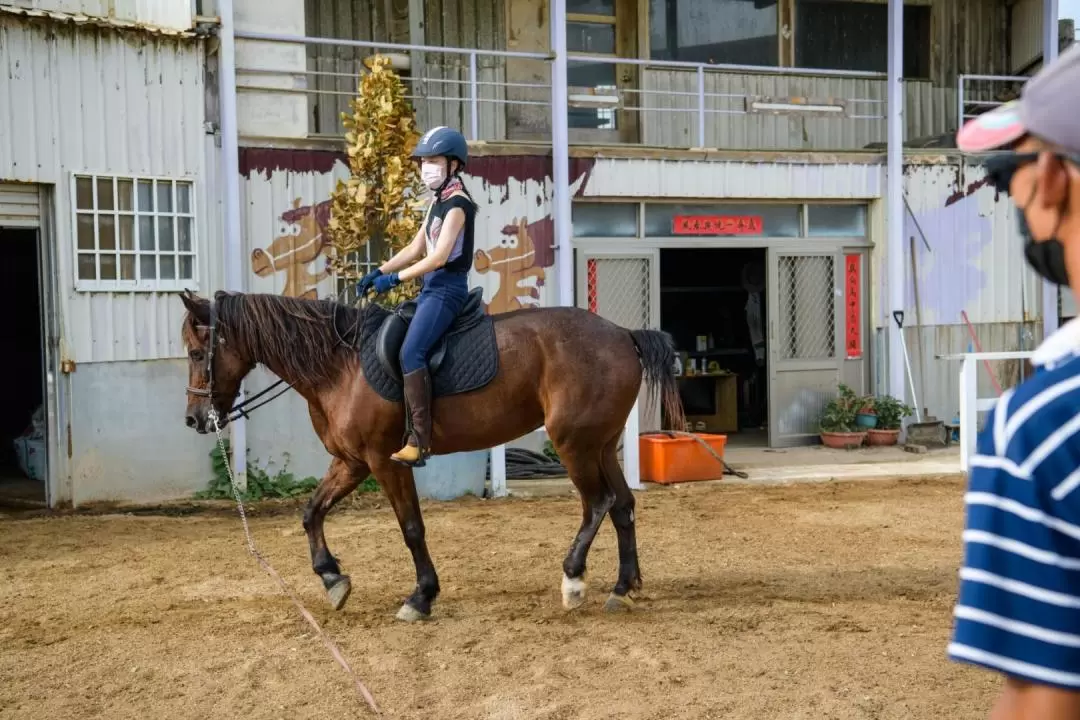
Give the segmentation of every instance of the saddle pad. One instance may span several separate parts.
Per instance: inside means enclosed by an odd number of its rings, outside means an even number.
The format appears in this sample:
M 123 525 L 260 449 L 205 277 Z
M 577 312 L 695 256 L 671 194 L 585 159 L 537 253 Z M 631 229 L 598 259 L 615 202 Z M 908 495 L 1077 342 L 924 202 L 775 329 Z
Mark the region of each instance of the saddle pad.
M 499 357 L 493 319 L 485 316 L 479 323 L 461 332 L 448 334 L 445 339 L 447 346 L 445 357 L 439 370 L 432 378 L 434 397 L 459 394 L 483 388 L 493 380 L 499 369 Z M 402 402 L 404 397 L 402 384 L 384 369 L 378 358 L 376 347 L 376 338 L 380 327 L 388 313 L 379 308 L 365 313 L 360 354 L 362 369 L 366 380 L 381 397 L 391 402 Z

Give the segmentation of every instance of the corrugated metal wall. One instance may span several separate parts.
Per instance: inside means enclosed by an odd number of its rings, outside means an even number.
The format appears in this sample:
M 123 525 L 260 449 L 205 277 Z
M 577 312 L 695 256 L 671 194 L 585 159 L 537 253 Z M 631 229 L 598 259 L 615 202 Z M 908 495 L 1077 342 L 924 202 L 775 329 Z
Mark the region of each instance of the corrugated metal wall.
M 1037 58 L 1041 57 L 1043 42 L 1042 36 L 1044 24 L 1042 0 L 1019 0 L 1010 8 L 1011 18 L 1010 36 L 1011 44 L 1011 54 L 1009 68 L 1010 74 L 1020 72 Z
M 408 0 L 328 0 L 321 3 L 306 3 L 306 34 L 310 36 L 405 44 L 410 42 Z M 417 53 L 410 59 L 423 63 L 419 71 L 414 67 L 401 75 L 408 78 L 411 92 L 417 98 L 418 122 L 422 127 L 449 125 L 466 129 L 470 124 L 468 55 Z M 426 0 L 424 8 L 424 44 L 436 46 L 496 50 L 505 48 L 504 3 L 490 0 Z M 319 91 L 312 105 L 311 131 L 322 134 L 341 134 L 340 113 L 348 110 L 348 102 L 355 93 L 363 59 L 373 52 L 366 49 L 311 46 L 308 50 L 308 69 L 333 75 L 316 75 L 310 84 Z M 503 105 L 493 101 L 504 97 L 505 62 L 501 59 L 479 56 L 477 60 L 482 138 L 499 139 L 505 137 L 505 111 Z
M 94 17 L 112 18 L 165 28 L 185 30 L 191 28 L 194 9 L 193 0 L 22 0 L 15 3 L 20 6 L 43 10 L 76 14 L 83 14 Z
M 199 277 L 204 287 L 216 287 L 218 267 L 217 216 L 209 211 L 206 178 L 208 139 L 204 132 L 204 49 L 201 40 L 179 40 L 0 17 L 0 68 L 0 107 L 5 108 L 6 118 L 0 125 L 0 178 L 55 184 L 55 241 L 59 250 L 60 297 L 67 357 L 82 362 L 182 357 L 179 330 L 183 309 L 174 294 L 73 292 L 74 243 L 71 216 L 70 176 L 72 172 L 189 176 L 196 178 Z

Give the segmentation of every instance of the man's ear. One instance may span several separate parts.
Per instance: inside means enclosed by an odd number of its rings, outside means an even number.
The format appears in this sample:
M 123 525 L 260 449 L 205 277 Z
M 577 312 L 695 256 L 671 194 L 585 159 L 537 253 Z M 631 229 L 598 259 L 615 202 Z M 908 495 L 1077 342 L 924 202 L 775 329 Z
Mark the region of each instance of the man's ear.
M 182 292 L 180 298 L 188 312 L 201 324 L 208 324 L 209 320 L 210 310 L 209 301 L 188 290 Z
M 1069 172 L 1065 161 L 1051 151 L 1041 151 L 1037 161 L 1037 185 L 1043 208 L 1048 209 L 1058 209 L 1066 202 L 1069 189 Z

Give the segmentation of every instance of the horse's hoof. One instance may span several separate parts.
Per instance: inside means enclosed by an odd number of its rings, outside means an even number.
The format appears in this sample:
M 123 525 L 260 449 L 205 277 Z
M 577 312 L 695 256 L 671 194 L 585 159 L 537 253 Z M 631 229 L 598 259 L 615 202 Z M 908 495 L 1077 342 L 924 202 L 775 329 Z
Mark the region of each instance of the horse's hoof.
M 578 608 L 585 602 L 587 587 L 583 576 L 579 578 L 569 578 L 564 574 L 561 588 L 563 605 L 566 610 L 573 610 Z
M 604 605 L 604 610 L 608 612 L 620 612 L 632 610 L 634 603 L 633 599 L 628 595 L 619 595 L 613 592 L 609 596 Z
M 397 620 L 409 623 L 413 623 L 430 619 L 430 615 L 422 613 L 407 603 L 404 603 L 395 616 Z
M 327 589 L 327 595 L 333 610 L 338 611 L 344 606 L 351 592 L 351 582 L 347 576 L 343 576 L 337 582 Z

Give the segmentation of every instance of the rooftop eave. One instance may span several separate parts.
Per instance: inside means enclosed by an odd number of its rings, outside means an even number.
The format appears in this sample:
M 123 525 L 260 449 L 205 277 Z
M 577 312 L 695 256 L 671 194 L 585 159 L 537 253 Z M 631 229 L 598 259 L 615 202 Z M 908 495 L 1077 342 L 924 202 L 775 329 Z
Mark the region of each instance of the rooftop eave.
M 5 15 L 20 17 L 30 20 L 58 24 L 69 24 L 78 27 L 96 27 L 121 31 L 129 31 L 152 35 L 182 39 L 197 39 L 206 37 L 213 33 L 218 23 L 218 18 L 194 17 L 194 28 L 184 30 L 154 25 L 140 22 L 109 17 L 91 16 L 80 13 L 73 13 L 14 6 L 9 4 L 0 3 L 0 16 Z

